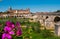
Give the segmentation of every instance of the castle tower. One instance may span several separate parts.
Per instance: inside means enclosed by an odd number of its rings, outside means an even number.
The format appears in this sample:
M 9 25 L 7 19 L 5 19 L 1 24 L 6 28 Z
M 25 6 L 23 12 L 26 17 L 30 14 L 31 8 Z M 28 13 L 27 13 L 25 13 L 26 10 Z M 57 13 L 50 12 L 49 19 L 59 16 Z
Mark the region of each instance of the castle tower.
M 13 8 L 9 7 L 8 11 L 13 10 L 11 9 Z
M 27 13 L 30 13 L 30 9 L 28 8 L 25 9 L 29 12 Z

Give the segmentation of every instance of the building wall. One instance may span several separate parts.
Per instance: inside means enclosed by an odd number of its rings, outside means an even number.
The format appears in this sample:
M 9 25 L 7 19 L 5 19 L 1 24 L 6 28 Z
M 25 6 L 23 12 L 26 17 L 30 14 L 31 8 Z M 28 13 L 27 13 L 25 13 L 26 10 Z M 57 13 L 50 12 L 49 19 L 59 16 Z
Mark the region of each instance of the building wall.
M 57 16 L 53 15 L 36 15 L 34 16 L 33 17 L 33 18 L 36 22 L 38 20 L 41 24 L 43 26 L 47 28 L 48 29 L 54 29 L 55 26 L 54 23 L 55 25 L 54 18 Z M 46 18 L 48 16 L 47 20 Z M 58 17 L 60 17 L 59 15 Z M 35 16 L 36 16 L 36 17 L 35 18 Z
M 30 9 L 29 8 L 24 10 L 22 9 L 18 10 L 14 10 L 11 8 L 10 7 L 7 11 L 11 13 L 17 13 L 26 14 L 30 13 Z

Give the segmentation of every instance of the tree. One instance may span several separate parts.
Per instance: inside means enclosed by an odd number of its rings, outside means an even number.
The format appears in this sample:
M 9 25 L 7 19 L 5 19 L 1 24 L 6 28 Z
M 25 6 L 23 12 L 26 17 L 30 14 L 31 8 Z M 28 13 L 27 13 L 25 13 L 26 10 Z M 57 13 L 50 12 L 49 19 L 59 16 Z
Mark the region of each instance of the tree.
M 60 10 L 55 11 L 58 12 L 60 12 Z

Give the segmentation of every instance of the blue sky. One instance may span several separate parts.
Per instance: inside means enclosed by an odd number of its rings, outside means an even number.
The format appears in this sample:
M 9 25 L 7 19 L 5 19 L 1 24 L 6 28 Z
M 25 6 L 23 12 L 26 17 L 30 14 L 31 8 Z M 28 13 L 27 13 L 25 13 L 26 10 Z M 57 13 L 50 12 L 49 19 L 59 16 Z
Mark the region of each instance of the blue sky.
M 4 0 L 0 1 L 0 11 L 4 11 L 8 10 L 9 6 L 10 6 L 14 9 L 23 9 L 30 8 L 30 11 L 33 12 L 52 12 L 58 10 L 60 10 L 60 0 Z

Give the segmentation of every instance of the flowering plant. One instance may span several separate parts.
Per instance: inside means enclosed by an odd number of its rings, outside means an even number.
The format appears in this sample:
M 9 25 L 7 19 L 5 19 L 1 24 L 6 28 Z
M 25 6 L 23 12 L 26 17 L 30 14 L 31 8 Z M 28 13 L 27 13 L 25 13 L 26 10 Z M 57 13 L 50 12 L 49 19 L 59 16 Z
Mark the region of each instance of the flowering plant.
M 19 22 L 16 22 L 16 24 L 14 24 L 10 21 L 6 21 L 6 26 L 2 29 L 4 30 L 2 35 L 2 39 L 7 39 L 5 38 L 9 39 L 13 39 L 12 38 L 13 35 L 18 37 L 19 36 L 23 35 L 22 34 L 22 30 L 20 26 L 21 26 Z

